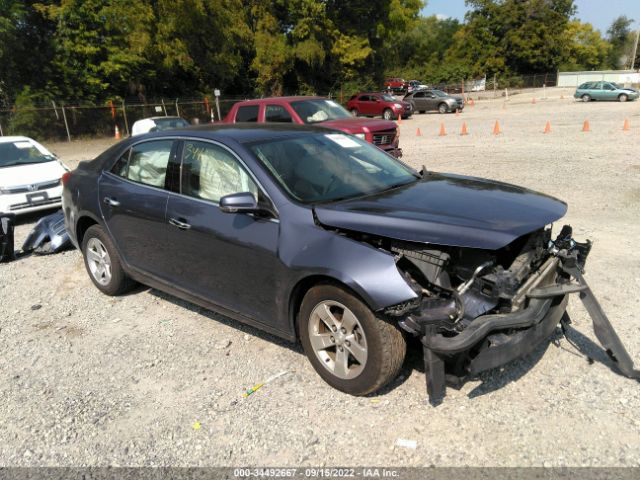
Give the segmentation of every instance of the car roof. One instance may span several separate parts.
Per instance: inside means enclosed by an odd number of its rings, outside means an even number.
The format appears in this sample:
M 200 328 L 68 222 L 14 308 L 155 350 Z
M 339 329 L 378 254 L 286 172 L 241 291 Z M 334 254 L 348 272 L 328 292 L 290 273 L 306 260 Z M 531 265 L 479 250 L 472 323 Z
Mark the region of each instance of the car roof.
M 325 127 L 293 124 L 267 123 L 257 123 L 250 122 L 242 123 L 226 124 L 222 123 L 199 125 L 159 132 L 155 132 L 139 135 L 133 138 L 139 139 L 180 135 L 205 139 L 216 140 L 224 142 L 224 140 L 232 140 L 238 143 L 251 143 L 256 141 L 260 141 L 291 137 L 302 136 L 312 133 L 326 133 L 331 130 Z
M 29 141 L 38 143 L 36 141 L 28 137 L 24 136 L 0 136 L 0 143 L 12 143 L 18 141 Z
M 267 102 L 277 102 L 286 103 L 294 101 L 306 100 L 325 99 L 325 97 L 319 96 L 282 96 L 280 97 L 269 97 L 257 99 L 253 99 L 245 100 L 237 102 L 237 105 L 248 105 L 259 104 Z

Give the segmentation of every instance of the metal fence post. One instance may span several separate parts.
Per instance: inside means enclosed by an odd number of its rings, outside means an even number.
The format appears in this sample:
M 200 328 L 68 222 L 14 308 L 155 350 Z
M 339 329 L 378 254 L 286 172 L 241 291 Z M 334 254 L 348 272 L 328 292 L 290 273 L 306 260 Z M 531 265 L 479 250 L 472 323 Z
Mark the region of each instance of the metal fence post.
M 125 126 L 126 134 L 129 135 L 129 129 L 127 117 L 126 112 L 125 100 L 122 100 L 122 105 L 123 115 Z
M 4 136 L 1 123 L 0 124 L 0 136 Z
M 71 138 L 67 120 L 64 104 L 63 103 L 61 107 L 62 111 L 63 117 L 67 135 L 68 139 L 68 142 L 71 142 Z
M 178 98 L 176 98 L 175 103 L 176 112 L 176 116 L 180 117 L 180 113 L 179 109 Z
M 165 104 L 164 99 L 161 99 L 161 101 L 163 109 L 165 116 L 166 117 L 168 116 Z

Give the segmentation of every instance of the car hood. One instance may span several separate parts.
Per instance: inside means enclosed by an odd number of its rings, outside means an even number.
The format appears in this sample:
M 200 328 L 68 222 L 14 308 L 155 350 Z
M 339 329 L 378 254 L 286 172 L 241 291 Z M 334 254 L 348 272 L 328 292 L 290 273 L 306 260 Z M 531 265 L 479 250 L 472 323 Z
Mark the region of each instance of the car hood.
M 395 122 L 384 120 L 360 118 L 352 117 L 354 118 L 349 118 L 325 121 L 317 125 L 340 130 L 350 133 L 363 133 L 365 128 L 371 131 L 391 130 L 396 128 Z
M 325 226 L 366 233 L 407 241 L 453 246 L 497 250 L 519 237 L 560 219 L 566 213 L 567 207 L 565 203 L 555 198 L 513 185 L 476 178 L 445 174 L 429 173 L 420 181 L 379 194 L 329 204 L 319 205 L 314 208 L 317 220 Z
M 41 183 L 58 179 L 60 179 L 62 175 L 66 171 L 59 161 L 53 159 L 52 161 L 34 164 L 20 165 L 0 168 L 0 187 L 10 187 Z

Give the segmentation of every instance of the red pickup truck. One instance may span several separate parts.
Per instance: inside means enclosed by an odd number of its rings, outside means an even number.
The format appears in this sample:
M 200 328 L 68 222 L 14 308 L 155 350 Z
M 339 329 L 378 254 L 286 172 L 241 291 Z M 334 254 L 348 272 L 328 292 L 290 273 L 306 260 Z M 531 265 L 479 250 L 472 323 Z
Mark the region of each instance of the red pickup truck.
M 397 125 L 393 121 L 358 118 L 354 117 L 335 101 L 321 97 L 300 96 L 258 99 L 244 101 L 235 103 L 223 121 L 225 123 L 248 122 L 272 122 L 306 124 L 313 124 L 355 135 L 377 146 L 386 152 L 396 157 L 402 157 L 402 151 L 398 145 L 399 141 Z

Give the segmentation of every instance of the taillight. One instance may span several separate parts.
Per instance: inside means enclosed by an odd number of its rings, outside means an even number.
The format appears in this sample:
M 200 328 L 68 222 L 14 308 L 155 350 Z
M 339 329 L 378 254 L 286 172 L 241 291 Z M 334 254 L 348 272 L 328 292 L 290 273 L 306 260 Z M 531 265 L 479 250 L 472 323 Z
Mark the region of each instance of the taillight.
M 63 186 L 67 186 L 66 185 L 72 174 L 70 171 L 66 172 L 62 175 L 61 180 Z

